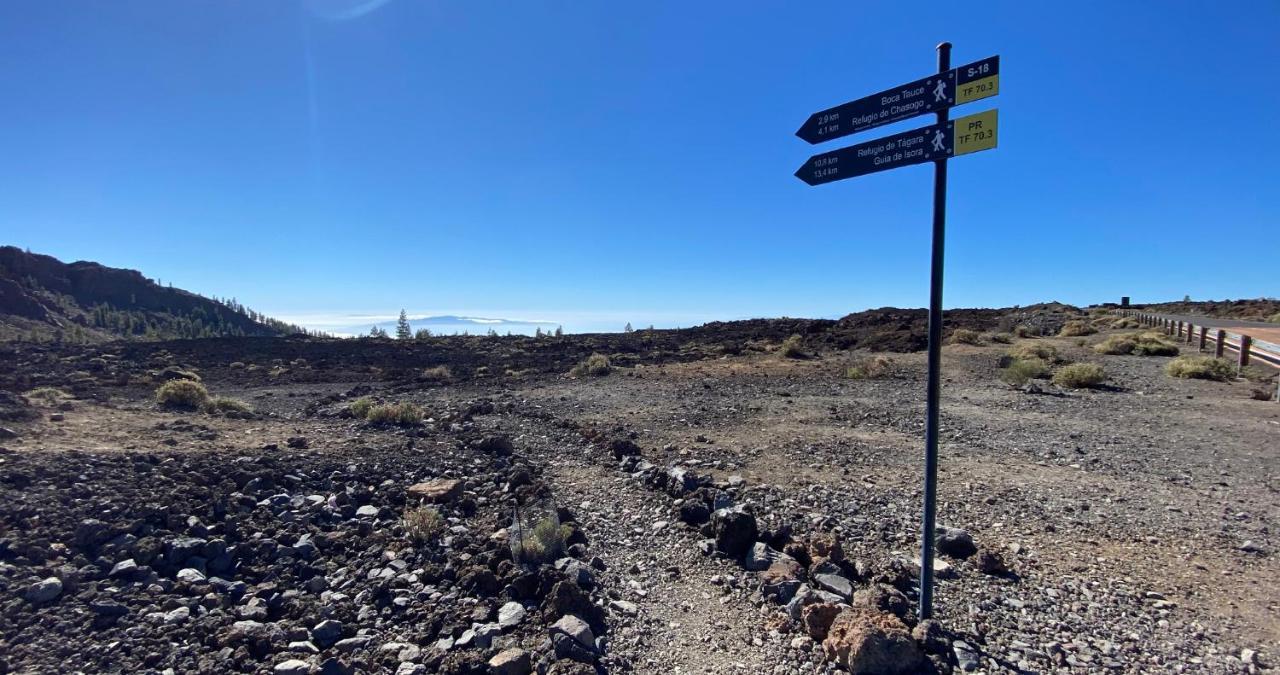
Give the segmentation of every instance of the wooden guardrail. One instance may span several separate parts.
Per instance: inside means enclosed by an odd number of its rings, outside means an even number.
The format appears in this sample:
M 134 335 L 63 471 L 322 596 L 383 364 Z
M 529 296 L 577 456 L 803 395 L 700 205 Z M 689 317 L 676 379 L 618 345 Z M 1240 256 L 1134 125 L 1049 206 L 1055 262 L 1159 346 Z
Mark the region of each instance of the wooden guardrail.
M 1269 342 L 1235 330 L 1195 324 L 1189 321 L 1177 320 L 1160 315 L 1139 310 L 1116 310 L 1120 315 L 1134 318 L 1142 325 L 1159 329 L 1180 342 L 1197 345 L 1199 351 L 1206 351 L 1211 343 L 1216 357 L 1223 358 L 1227 352 L 1234 352 L 1238 372 L 1251 363 L 1263 364 L 1280 369 L 1280 344 Z M 1275 400 L 1280 401 L 1280 382 L 1278 382 Z

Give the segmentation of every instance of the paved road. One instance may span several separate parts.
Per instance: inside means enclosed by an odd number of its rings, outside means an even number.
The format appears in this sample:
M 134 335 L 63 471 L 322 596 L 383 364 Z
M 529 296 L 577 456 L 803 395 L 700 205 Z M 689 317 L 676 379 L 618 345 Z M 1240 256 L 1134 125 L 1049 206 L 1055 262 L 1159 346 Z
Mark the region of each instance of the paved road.
M 1168 314 L 1136 310 L 1143 313 L 1149 313 L 1159 317 L 1176 321 L 1190 322 L 1196 326 L 1207 326 L 1213 328 L 1221 328 L 1248 335 L 1257 340 L 1261 340 L 1280 345 L 1280 324 L 1273 323 L 1193 315 Z

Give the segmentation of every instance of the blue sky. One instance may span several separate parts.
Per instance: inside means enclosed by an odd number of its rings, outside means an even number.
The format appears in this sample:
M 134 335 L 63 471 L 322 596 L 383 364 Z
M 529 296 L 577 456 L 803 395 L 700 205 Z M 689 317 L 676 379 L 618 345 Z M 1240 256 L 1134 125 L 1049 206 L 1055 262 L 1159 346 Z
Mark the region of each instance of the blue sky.
M 932 73 L 937 41 L 953 41 L 955 65 L 1000 53 L 1001 95 L 956 109 L 955 114 L 1000 109 L 1000 148 L 951 161 L 946 306 L 1001 306 L 1042 301 L 1248 297 L 1280 294 L 1275 247 L 1260 234 L 1277 232 L 1280 4 L 1270 1 L 1230 3 L 877 3 L 285 1 L 157 2 L 6 2 L 0 8 L 0 240 L 54 255 L 127 267 L 198 292 L 230 297 L 277 315 L 311 319 L 342 314 L 447 313 L 550 319 L 580 328 L 634 324 L 689 325 L 703 320 L 767 315 L 832 316 L 883 305 L 922 306 L 927 302 L 931 167 L 917 166 L 812 188 L 791 175 L 810 154 L 927 124 L 921 117 L 813 148 L 792 134 L 811 112 Z

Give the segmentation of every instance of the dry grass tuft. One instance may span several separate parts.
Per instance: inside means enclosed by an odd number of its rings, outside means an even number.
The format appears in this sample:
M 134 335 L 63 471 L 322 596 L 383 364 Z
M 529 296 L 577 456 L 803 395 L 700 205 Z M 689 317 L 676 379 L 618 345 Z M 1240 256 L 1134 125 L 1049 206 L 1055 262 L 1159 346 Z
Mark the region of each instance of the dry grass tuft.
M 1176 356 L 1179 352 L 1178 346 L 1165 341 L 1158 333 L 1134 333 L 1111 336 L 1094 346 L 1093 350 L 1101 354 L 1116 355 L 1129 354 L 1143 356 Z
M 1003 381 L 1014 386 L 1021 386 L 1026 384 L 1029 380 L 1047 377 L 1050 371 L 1050 364 L 1042 359 L 1034 357 L 1013 360 L 1001 370 L 1000 377 Z
M 795 359 L 803 359 L 809 356 L 802 348 L 802 340 L 801 336 L 797 334 L 789 337 L 780 345 L 779 352 L 783 357 Z
M 69 399 L 73 398 L 71 395 L 59 389 L 52 387 L 40 387 L 25 392 L 25 396 L 29 399 L 41 402 L 47 405 L 55 405 Z
M 604 376 L 612 372 L 613 368 L 608 357 L 604 354 L 594 353 L 573 368 L 569 373 L 575 377 L 588 376 Z
M 412 425 L 421 423 L 424 416 L 420 407 L 412 403 L 391 403 L 372 406 L 367 412 L 365 418 L 369 423 L 378 424 Z
M 367 417 L 369 412 L 376 403 L 370 397 L 361 397 L 351 402 L 347 407 L 348 412 L 354 417 L 359 419 L 363 419 Z
M 1227 381 L 1233 379 L 1235 374 L 1235 365 L 1224 359 L 1207 356 L 1180 356 L 1169 363 L 1166 367 L 1166 373 L 1173 377 L 1188 379 L 1205 379 L 1219 381 Z
M 211 398 L 205 406 L 206 412 L 213 413 L 235 413 L 240 414 L 251 413 L 252 409 L 250 405 L 243 401 L 229 397 L 221 396 Z
M 447 366 L 441 365 L 424 369 L 419 375 L 418 379 L 421 381 L 441 383 L 442 382 L 450 382 L 453 378 L 453 374 Z
M 1059 337 L 1076 337 L 1090 335 L 1098 331 L 1088 321 L 1080 320 L 1074 320 L 1066 322 L 1058 333 Z
M 958 328 L 952 332 L 949 342 L 953 344 L 981 345 L 981 334 L 977 331 L 962 328 Z
M 435 538 L 444 530 L 445 521 L 438 511 L 434 508 L 423 506 L 409 509 L 405 511 L 402 521 L 407 534 L 413 540 L 419 542 L 425 542 Z
M 891 374 L 894 364 L 893 359 L 878 355 L 873 357 L 859 360 L 845 369 L 844 376 L 848 379 L 858 380 L 883 378 Z
M 1052 379 L 1053 383 L 1059 386 L 1073 389 L 1094 388 L 1102 384 L 1106 378 L 1105 370 L 1099 365 L 1091 363 L 1077 363 L 1061 367 L 1055 372 Z
M 202 384 L 193 380 L 183 379 L 174 379 L 163 383 L 157 390 L 155 395 L 158 402 L 162 407 L 180 409 L 200 409 L 206 406 L 209 401 L 209 395 L 206 387 Z
M 1008 351 L 1009 356 L 1016 360 L 1038 359 L 1050 363 L 1054 363 L 1061 360 L 1056 348 L 1052 345 L 1039 342 L 1023 342 L 1017 344 Z
M 525 534 L 518 527 L 513 529 L 511 546 L 513 554 L 521 562 L 536 564 L 548 563 L 563 557 L 571 530 L 568 526 L 562 525 L 554 515 L 549 515 L 541 520 Z

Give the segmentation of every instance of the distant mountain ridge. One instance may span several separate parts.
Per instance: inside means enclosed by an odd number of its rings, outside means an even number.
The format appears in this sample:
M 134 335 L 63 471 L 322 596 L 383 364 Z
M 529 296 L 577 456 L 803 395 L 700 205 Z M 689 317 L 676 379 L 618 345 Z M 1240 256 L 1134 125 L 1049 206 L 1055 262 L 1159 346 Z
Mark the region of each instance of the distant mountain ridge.
M 119 338 L 162 339 L 225 336 L 275 336 L 304 333 L 304 329 L 262 315 L 234 301 L 209 298 L 177 288 L 161 286 L 135 270 L 114 268 L 87 261 L 63 262 L 51 256 L 34 253 L 11 246 L 0 246 L 0 339 L 99 341 Z

